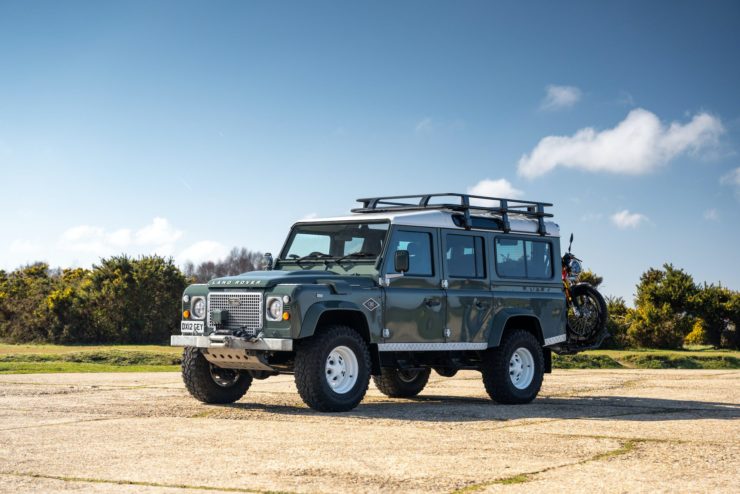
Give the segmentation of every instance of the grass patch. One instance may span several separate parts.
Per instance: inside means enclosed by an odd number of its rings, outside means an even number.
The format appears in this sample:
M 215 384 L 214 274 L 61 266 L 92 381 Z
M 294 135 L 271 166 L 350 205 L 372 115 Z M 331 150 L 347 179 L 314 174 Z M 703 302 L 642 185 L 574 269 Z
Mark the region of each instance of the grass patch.
M 126 345 L 116 346 L 73 346 L 51 345 L 4 345 L 0 346 L 0 374 L 57 373 L 81 372 L 85 373 L 104 372 L 144 372 L 179 371 L 182 349 L 175 347 Z
M 73 363 L 104 364 L 119 366 L 147 365 L 154 366 L 166 366 L 179 365 L 182 358 L 179 354 L 117 350 L 97 350 L 82 352 L 47 354 L 33 354 L 29 353 L 0 355 L 0 363 L 58 362 Z
M 132 352 L 130 351 L 178 354 L 182 354 L 182 349 L 178 347 L 165 346 L 161 345 L 63 345 L 41 344 L 18 344 L 0 343 L 0 356 L 10 354 L 14 355 L 23 354 L 60 354 L 82 352 L 118 350 L 122 352 Z
M 627 366 L 635 368 L 656 369 L 740 369 L 740 358 L 727 355 L 716 356 L 712 355 L 702 355 L 698 356 L 690 355 L 648 355 L 633 354 L 631 355 L 626 355 L 621 359 Z
M 575 355 L 553 356 L 553 367 L 561 369 L 612 369 L 625 368 L 648 369 L 740 369 L 740 352 L 725 350 L 693 350 L 689 351 L 641 349 L 637 350 L 594 350 Z
M 623 368 L 623 365 L 609 356 L 603 355 L 592 355 L 585 353 L 573 355 L 553 355 L 553 367 L 561 369 L 612 369 Z
M 121 365 L 57 362 L 0 362 L 0 374 L 27 374 L 50 373 L 91 373 L 114 372 L 174 372 L 179 371 L 180 367 L 172 365 Z
M 524 483 L 529 482 L 532 478 L 532 474 L 519 474 L 513 476 L 494 481 L 495 484 L 499 484 L 508 485 Z

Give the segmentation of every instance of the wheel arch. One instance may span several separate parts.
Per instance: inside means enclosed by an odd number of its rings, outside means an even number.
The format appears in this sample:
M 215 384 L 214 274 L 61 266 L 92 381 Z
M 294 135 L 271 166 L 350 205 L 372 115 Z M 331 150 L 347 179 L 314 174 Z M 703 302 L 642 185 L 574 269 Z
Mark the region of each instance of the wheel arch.
M 372 342 L 370 327 L 367 317 L 355 304 L 348 302 L 328 302 L 311 305 L 303 320 L 298 338 L 302 339 L 311 337 L 324 327 L 335 325 L 344 325 L 353 329 L 361 336 L 368 346 L 370 353 L 372 366 L 371 373 L 377 376 L 381 371 L 380 360 L 377 345 Z
M 540 344 L 544 346 L 544 340 L 541 323 L 538 317 L 531 313 L 508 313 L 499 315 L 494 322 L 493 330 L 489 339 L 489 347 L 498 347 L 505 336 L 510 332 L 517 330 L 524 330 L 529 332 L 537 339 Z

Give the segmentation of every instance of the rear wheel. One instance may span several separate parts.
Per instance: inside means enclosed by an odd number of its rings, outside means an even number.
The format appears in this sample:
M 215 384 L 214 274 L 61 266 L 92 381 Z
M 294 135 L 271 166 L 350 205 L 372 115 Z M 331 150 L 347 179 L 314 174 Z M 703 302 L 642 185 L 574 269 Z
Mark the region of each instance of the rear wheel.
M 481 367 L 484 384 L 487 392 L 494 401 L 505 404 L 519 404 L 531 402 L 537 395 L 541 387 L 544 373 L 544 359 L 541 344 L 530 332 L 520 330 L 508 334 L 498 347 L 487 350 Z
M 420 393 L 424 388 L 428 381 L 430 374 L 430 369 L 410 370 L 391 369 L 383 368 L 380 376 L 373 376 L 373 380 L 377 388 L 384 394 L 390 397 L 413 397 Z
M 572 302 L 568 307 L 567 322 L 567 328 L 568 342 L 575 345 L 587 346 L 600 344 L 606 335 L 607 307 L 603 298 L 599 292 L 590 285 L 583 283 L 572 286 L 570 290 Z
M 252 383 L 252 378 L 248 373 L 244 373 L 237 370 L 220 368 L 207 361 L 200 349 L 193 347 L 186 347 L 183 352 L 182 365 L 182 376 L 186 387 L 192 396 L 204 403 L 219 404 L 232 403 L 242 398 Z
M 296 351 L 295 368 L 295 382 L 299 393 L 304 402 L 313 409 L 324 412 L 337 412 L 348 411 L 356 407 L 364 397 L 369 384 L 371 363 L 367 345 L 357 332 L 347 326 L 335 325 L 329 327 L 307 340 L 302 342 Z

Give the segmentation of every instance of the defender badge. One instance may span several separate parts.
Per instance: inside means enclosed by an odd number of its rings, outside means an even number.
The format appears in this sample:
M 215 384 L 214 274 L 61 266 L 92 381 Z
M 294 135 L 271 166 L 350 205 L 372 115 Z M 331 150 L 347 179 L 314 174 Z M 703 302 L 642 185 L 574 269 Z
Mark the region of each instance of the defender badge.
M 372 298 L 366 300 L 363 304 L 364 307 L 371 312 L 378 308 L 380 304 Z
M 235 297 L 231 297 L 233 298 L 229 298 L 227 302 L 230 307 L 238 307 L 240 306 L 240 302 L 239 298 Z

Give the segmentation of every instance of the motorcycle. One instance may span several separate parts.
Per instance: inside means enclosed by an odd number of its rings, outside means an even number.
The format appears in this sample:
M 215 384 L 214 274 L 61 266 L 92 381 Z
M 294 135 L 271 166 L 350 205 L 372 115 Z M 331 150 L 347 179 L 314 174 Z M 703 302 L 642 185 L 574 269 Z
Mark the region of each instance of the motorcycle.
M 607 307 L 603 297 L 591 284 L 577 281 L 582 271 L 582 260 L 571 253 L 573 234 L 571 234 L 568 250 L 562 257 L 562 278 L 567 305 L 567 323 L 566 332 L 567 338 L 559 353 L 574 353 L 590 349 L 598 348 L 606 337 Z

